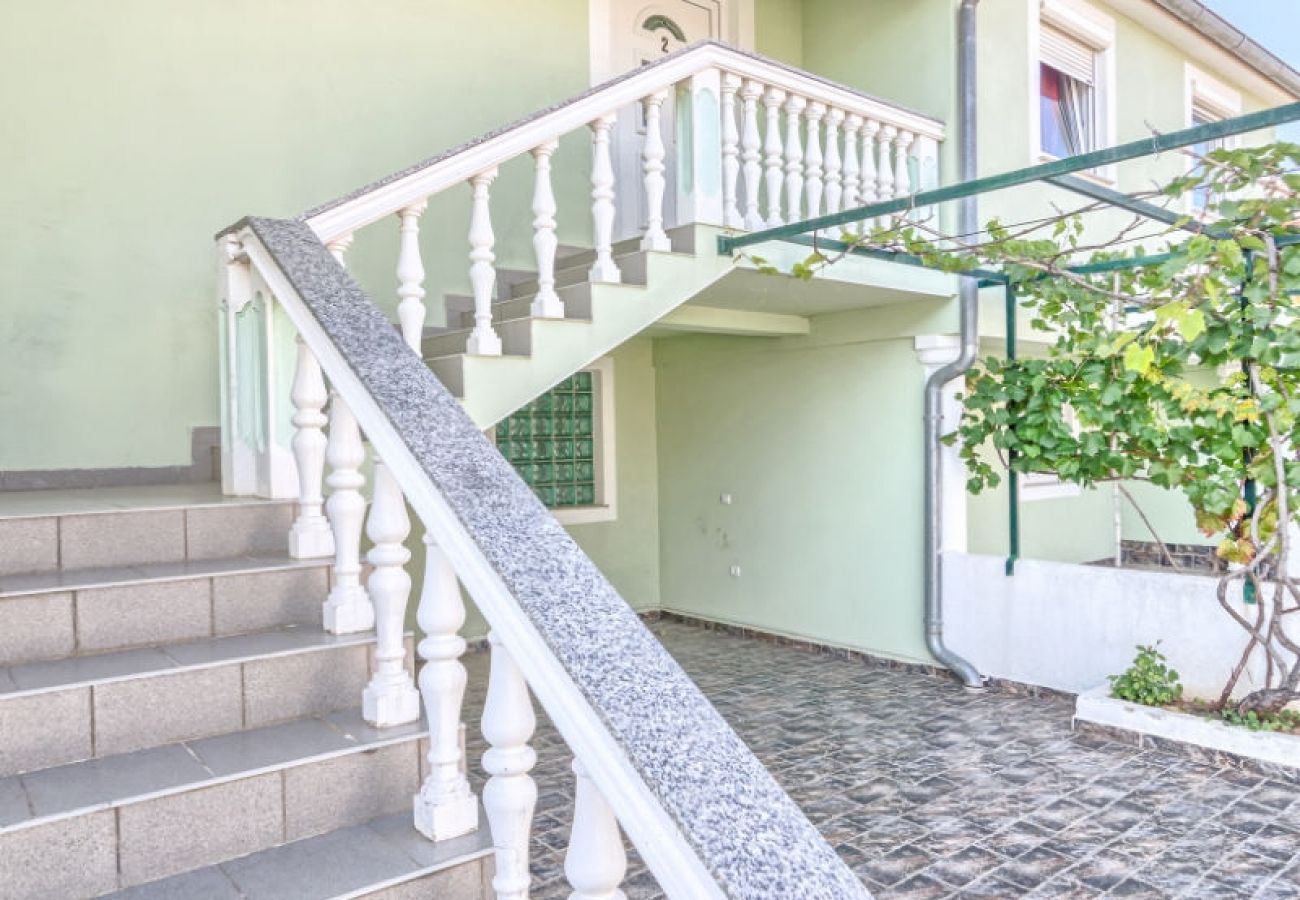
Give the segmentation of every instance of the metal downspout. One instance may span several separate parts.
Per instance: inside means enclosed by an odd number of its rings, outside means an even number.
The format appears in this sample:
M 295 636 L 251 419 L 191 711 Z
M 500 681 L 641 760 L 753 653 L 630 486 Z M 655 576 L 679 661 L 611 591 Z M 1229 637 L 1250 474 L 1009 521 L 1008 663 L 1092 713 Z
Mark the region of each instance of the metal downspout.
M 968 689 L 983 689 L 985 680 L 970 663 L 949 649 L 944 642 L 942 610 L 942 481 L 940 473 L 942 392 L 944 385 L 969 369 L 974 362 L 978 351 L 978 283 L 973 277 L 962 277 L 959 284 L 960 352 L 957 358 L 932 373 L 925 386 L 924 413 L 925 431 L 924 468 L 926 513 L 924 526 L 925 560 L 924 580 L 926 641 L 929 650 L 936 659 L 956 674 Z M 976 152 L 976 15 L 978 0 L 961 0 L 958 25 L 959 153 L 960 179 L 966 182 L 977 177 Z M 959 232 L 972 235 L 978 228 L 977 200 L 972 196 L 960 200 Z

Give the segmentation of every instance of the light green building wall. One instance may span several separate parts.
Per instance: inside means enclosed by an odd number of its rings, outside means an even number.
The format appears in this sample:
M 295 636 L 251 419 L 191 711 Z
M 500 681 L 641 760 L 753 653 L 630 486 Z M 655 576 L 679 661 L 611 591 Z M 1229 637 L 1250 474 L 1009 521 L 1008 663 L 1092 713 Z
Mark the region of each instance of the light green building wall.
M 131 0 L 102 4 L 51 0 L 8 9 L 0 36 L 0 114 L 9 125 L 0 149 L 5 188 L 0 215 L 0 414 L 0 470 L 172 465 L 189 462 L 190 427 L 217 423 L 216 320 L 211 235 L 245 213 L 288 216 L 585 88 L 588 79 L 587 0 L 547 0 L 545 15 L 524 14 L 512 0 L 485 0 L 471 4 L 328 0 L 202 4 Z M 428 214 L 428 255 L 430 301 L 464 282 L 468 197 L 463 190 L 456 214 Z M 527 225 L 503 214 L 499 224 L 504 236 Z M 526 78 L 520 66 L 501 62 L 527 59 Z
M 922 437 L 920 408 L 923 374 L 909 335 L 950 324 L 941 301 L 816 317 L 807 338 L 760 338 L 685 336 L 655 342 L 659 411 L 661 598 L 666 610 L 901 658 L 925 659 L 921 621 Z

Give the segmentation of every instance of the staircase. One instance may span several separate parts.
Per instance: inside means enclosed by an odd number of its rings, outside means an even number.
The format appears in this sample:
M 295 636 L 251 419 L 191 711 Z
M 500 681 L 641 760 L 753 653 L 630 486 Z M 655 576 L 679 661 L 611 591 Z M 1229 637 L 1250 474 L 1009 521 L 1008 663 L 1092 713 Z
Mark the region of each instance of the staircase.
M 412 798 L 419 789 L 428 735 L 423 722 L 377 730 L 362 720 L 361 697 L 374 668 L 375 633 L 332 636 L 321 629 L 321 606 L 331 585 L 329 566 L 320 560 L 293 560 L 284 552 L 294 504 L 221 497 L 214 486 L 193 486 L 18 494 L 0 499 L 0 895 L 6 898 L 149 897 L 377 897 L 394 884 L 420 885 L 426 896 L 481 898 L 488 844 L 480 832 L 435 848 L 410 828 Z
M 534 697 L 562 735 L 577 783 L 572 815 L 565 874 L 577 897 L 617 897 L 626 869 L 624 833 L 669 897 L 861 899 L 864 888 L 482 432 L 730 275 L 738 264 L 716 252 L 718 234 L 790 222 L 931 186 L 942 124 L 800 71 L 713 42 L 690 47 L 292 219 L 245 219 L 218 235 L 222 444 L 222 493 L 35 495 L 0 506 L 0 880 L 0 897 L 302 897 L 427 896 L 526 900 L 530 888 L 529 831 L 537 803 Z M 468 186 L 468 295 L 441 298 L 446 325 L 428 328 L 419 220 L 436 194 Z M 491 190 L 502 166 L 523 164 L 532 171 L 530 271 L 498 271 Z M 490 624 L 490 662 L 482 720 L 482 790 L 467 777 L 462 709 L 466 683 L 463 589 Z M 397 323 L 386 317 L 344 267 L 356 232 L 396 219 Z M 590 132 L 590 196 L 556 198 L 550 168 L 562 137 Z M 560 249 L 556 216 L 590 217 L 590 249 Z M 416 647 L 408 630 L 412 554 L 423 554 Z M 644 127 L 641 147 L 612 146 L 616 123 L 633 114 Z M 644 179 L 616 186 L 614 153 L 631 153 Z M 634 191 L 645 220 L 629 230 L 619 191 Z M 411 540 L 410 510 L 423 522 L 423 542 Z

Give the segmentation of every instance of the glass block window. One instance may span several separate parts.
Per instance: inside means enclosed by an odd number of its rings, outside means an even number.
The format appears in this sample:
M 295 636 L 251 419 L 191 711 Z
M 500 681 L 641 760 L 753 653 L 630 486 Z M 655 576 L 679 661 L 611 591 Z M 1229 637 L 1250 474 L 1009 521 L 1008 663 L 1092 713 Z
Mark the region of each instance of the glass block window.
M 495 435 L 498 449 L 514 466 L 546 506 L 553 508 L 592 506 L 598 504 L 597 451 L 597 372 L 583 370 L 577 373 L 497 425 Z

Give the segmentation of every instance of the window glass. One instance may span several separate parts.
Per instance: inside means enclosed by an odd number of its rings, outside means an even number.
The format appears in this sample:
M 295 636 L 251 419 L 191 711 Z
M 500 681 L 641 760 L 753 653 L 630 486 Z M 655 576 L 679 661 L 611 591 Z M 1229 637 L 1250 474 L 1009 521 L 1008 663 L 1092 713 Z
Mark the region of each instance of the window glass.
M 496 426 L 496 445 L 547 507 L 554 508 L 597 505 L 596 450 L 596 372 L 580 371 Z
M 1040 66 L 1040 145 L 1043 152 L 1059 158 L 1085 153 L 1097 149 L 1095 98 L 1093 85 L 1071 76 L 1043 62 Z
M 1204 170 L 1204 165 L 1199 160 L 1211 151 L 1226 146 L 1224 139 L 1217 139 L 1209 141 L 1203 141 L 1193 145 L 1192 151 L 1198 161 L 1193 166 L 1191 172 L 1198 175 Z M 1192 192 L 1192 201 L 1193 209 L 1197 211 L 1203 211 L 1207 209 L 1214 199 L 1209 189 L 1205 187 L 1199 187 Z M 1192 126 L 1208 124 L 1215 121 L 1219 121 L 1219 117 L 1210 112 L 1199 104 L 1193 104 Z

